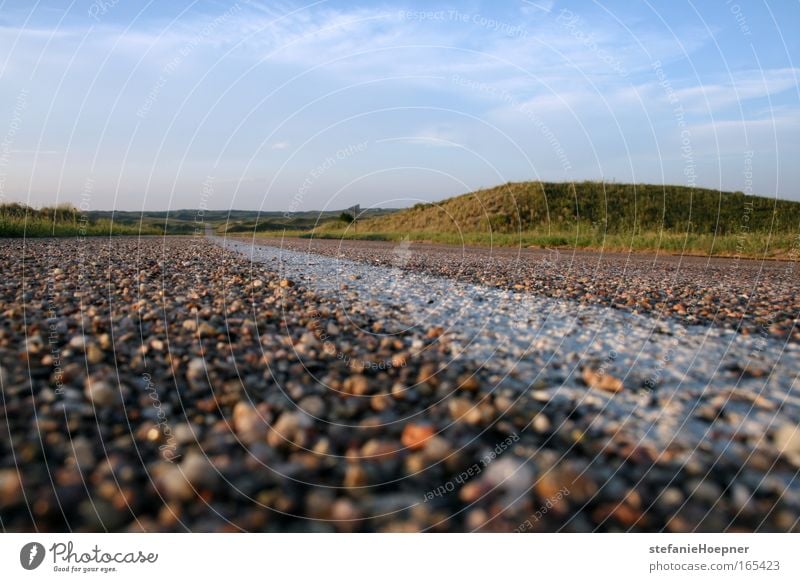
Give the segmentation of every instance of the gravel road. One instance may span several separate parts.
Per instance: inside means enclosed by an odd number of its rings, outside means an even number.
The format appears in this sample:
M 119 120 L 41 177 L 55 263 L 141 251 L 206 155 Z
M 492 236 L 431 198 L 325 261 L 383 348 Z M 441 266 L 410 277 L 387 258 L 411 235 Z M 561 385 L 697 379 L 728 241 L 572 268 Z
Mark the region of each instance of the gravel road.
M 467 260 L 448 260 L 450 251 L 427 251 L 414 245 L 349 245 L 346 260 L 332 244 L 314 254 L 232 241 L 174 238 L 2 241 L 0 380 L 3 390 L 0 450 L 0 524 L 5 531 L 719 531 L 798 531 L 800 447 L 797 345 L 792 339 L 791 305 L 763 305 L 764 318 L 779 312 L 771 327 L 755 323 L 749 334 L 716 317 L 719 325 L 642 307 L 614 308 L 614 301 L 577 300 L 545 291 L 533 265 L 524 284 L 515 270 L 502 275 L 502 265 L 521 262 L 512 255 L 465 255 Z M 775 293 L 791 292 L 785 265 L 772 265 L 776 272 L 763 275 Z
M 546 249 L 497 247 L 464 247 L 423 243 L 290 238 L 282 239 L 258 238 L 257 243 L 397 268 L 416 273 L 422 272 L 480 285 L 575 301 L 582 304 L 608 306 L 634 313 L 647 313 L 663 318 L 674 318 L 689 324 L 722 326 L 749 335 L 769 335 L 779 340 L 800 341 L 800 268 L 796 261 L 749 260 L 743 259 Z M 253 236 L 236 238 L 252 244 Z

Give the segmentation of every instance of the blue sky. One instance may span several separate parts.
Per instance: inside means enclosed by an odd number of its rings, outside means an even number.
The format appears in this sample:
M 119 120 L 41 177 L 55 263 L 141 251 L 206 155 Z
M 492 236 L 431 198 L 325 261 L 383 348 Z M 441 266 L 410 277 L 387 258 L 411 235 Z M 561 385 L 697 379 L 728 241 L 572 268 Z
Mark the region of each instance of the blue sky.
M 696 185 L 800 200 L 800 112 L 798 2 L 524 2 L 231 2 L 203 1 L 139 2 L 131 0 L 0 2 L 0 200 L 47 204 L 65 201 L 93 209 L 241 208 L 271 210 L 340 209 L 359 202 L 362 206 L 404 206 L 509 181 L 594 179 Z

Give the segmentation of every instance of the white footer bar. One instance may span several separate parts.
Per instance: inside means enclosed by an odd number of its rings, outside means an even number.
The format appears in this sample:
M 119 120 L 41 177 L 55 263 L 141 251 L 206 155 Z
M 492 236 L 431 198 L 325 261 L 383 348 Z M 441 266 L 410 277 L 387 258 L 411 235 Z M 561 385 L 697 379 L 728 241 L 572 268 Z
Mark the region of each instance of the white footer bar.
M 573 580 L 585 575 L 587 580 L 683 580 L 687 579 L 800 580 L 797 536 L 780 534 L 344 534 L 3 534 L 0 538 L 0 578 L 7 580 L 93 579 L 121 581 L 168 580 L 170 576 L 191 576 L 201 580 L 234 580 L 231 576 L 248 576 L 244 579 L 339 582 L 384 581 L 422 582 L 439 578 L 450 581 L 538 579 Z

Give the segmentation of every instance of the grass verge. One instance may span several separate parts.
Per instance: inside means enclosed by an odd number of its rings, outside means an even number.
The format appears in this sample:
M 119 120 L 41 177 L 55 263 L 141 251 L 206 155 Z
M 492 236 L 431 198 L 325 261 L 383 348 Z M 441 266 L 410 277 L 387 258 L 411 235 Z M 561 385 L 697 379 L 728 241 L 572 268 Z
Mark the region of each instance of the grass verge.
M 329 229 L 285 235 L 312 238 L 386 241 L 398 241 L 405 240 L 455 245 L 513 247 L 601 250 L 612 252 L 661 252 L 676 254 L 752 258 L 765 258 L 797 260 L 800 249 L 800 235 L 784 233 L 770 235 L 761 233 L 748 233 L 744 235 L 715 235 L 666 232 L 623 233 L 613 234 L 556 232 L 546 233 L 537 232 L 503 233 L 471 232 L 462 233 L 415 231 L 406 233 L 390 232 L 359 232 L 345 229 L 335 230 Z

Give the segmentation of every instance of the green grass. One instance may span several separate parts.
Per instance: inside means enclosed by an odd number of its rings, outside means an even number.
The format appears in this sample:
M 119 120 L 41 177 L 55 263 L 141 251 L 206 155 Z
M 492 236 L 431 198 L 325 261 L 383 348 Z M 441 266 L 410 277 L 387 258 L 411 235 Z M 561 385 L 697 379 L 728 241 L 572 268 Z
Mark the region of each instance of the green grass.
M 286 235 L 310 238 L 388 241 L 409 240 L 453 245 L 601 250 L 623 252 L 662 252 L 674 254 L 760 258 L 790 258 L 795 259 L 800 245 L 800 236 L 786 233 L 775 234 L 771 238 L 753 233 L 744 238 L 734 235 L 685 234 L 672 232 L 618 233 L 603 236 L 599 234 L 577 234 L 573 232 L 543 233 L 539 232 L 495 233 L 468 232 L 464 233 L 413 231 L 405 233 L 393 232 L 356 232 L 342 230 L 322 230 L 311 233 L 295 233 Z
M 594 182 L 569 183 L 523 182 L 506 184 L 457 196 L 435 204 L 419 204 L 401 212 L 361 221 L 361 228 L 373 232 L 423 231 L 434 232 L 486 232 L 503 233 L 556 231 L 567 232 L 594 230 L 613 234 L 635 232 L 688 232 L 723 235 L 740 233 L 743 228 L 759 232 L 788 232 L 800 229 L 800 202 L 746 195 L 740 192 L 726 192 L 688 187 Z
M 599 182 L 565 183 L 524 182 L 507 184 L 454 197 L 438 203 L 418 204 L 404 211 L 360 221 L 355 228 L 347 228 L 341 223 L 323 224 L 305 237 L 374 240 L 400 240 L 407 237 L 411 240 L 453 244 L 596 249 L 612 251 L 656 251 L 679 254 L 754 257 L 796 257 L 800 244 L 800 203 L 729 192 L 674 186 L 611 184 Z
M 338 211 L 311 211 L 282 213 L 284 212 L 252 212 L 248 215 L 241 211 L 236 211 L 234 216 L 216 222 L 217 232 L 252 234 L 269 237 L 281 236 L 284 231 L 301 232 L 308 232 L 316 228 L 322 228 L 335 227 L 341 223 L 340 218 L 342 213 Z M 361 215 L 362 219 L 366 219 L 388 215 L 398 211 L 397 209 L 370 208 L 362 211 Z
M 28 237 L 104 236 L 115 235 L 136 235 L 163 234 L 163 230 L 147 225 L 124 224 L 106 219 L 92 219 L 70 206 L 63 205 L 58 207 L 35 209 L 19 204 L 0 204 L 0 237 L 11 237 L 15 238 Z

